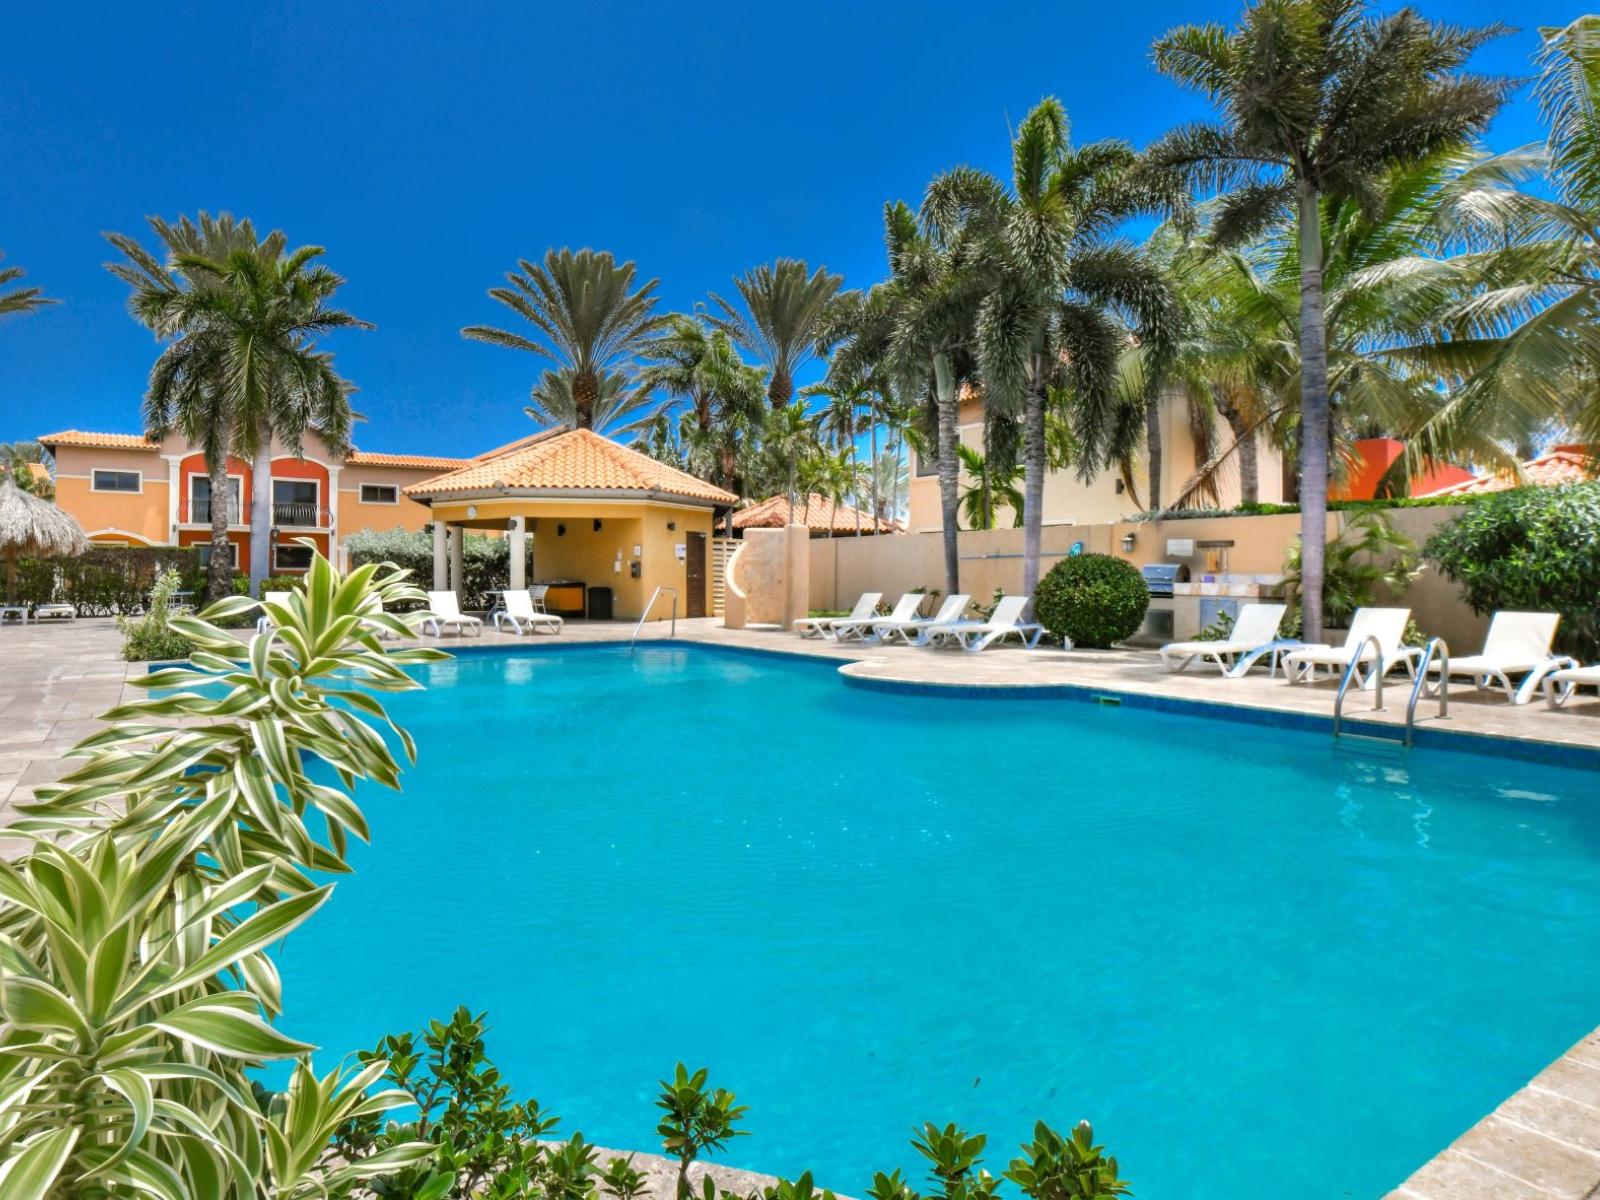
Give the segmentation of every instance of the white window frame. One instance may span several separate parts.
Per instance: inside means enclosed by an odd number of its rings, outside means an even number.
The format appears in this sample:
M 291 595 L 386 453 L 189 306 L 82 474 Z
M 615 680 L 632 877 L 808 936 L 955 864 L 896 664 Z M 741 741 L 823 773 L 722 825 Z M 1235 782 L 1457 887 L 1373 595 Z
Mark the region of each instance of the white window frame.
M 191 544 L 196 548 L 202 569 L 207 569 L 209 565 L 209 555 L 214 545 L 210 540 L 196 542 Z M 237 570 L 239 561 L 239 542 L 230 538 L 227 543 L 230 548 L 231 556 L 230 569 Z
M 280 503 L 276 497 L 276 489 L 278 484 L 312 484 L 316 490 L 316 500 L 312 502 L 315 508 L 320 512 L 323 507 L 322 502 L 322 483 L 320 479 L 289 476 L 287 477 L 275 477 L 271 480 L 273 489 L 273 493 L 271 499 L 274 506 Z M 297 501 L 286 501 L 281 503 L 301 503 Z
M 242 525 L 246 523 L 247 506 L 243 489 L 243 474 L 229 473 L 227 477 L 237 494 L 239 521 L 233 523 Z M 193 472 L 188 476 L 189 488 L 187 512 L 191 524 L 200 524 L 194 518 L 196 507 L 195 487 L 197 482 L 205 481 L 209 485 L 209 476 L 198 472 Z
M 397 506 L 400 501 L 400 485 L 385 483 L 360 483 L 358 490 L 358 502 L 365 505 L 374 505 Z M 385 500 L 368 498 L 367 493 L 368 488 L 376 489 L 380 488 L 389 490 L 393 495 L 393 499 Z
M 283 566 L 279 561 L 279 554 L 285 550 L 311 553 L 308 548 L 298 543 L 288 543 L 280 542 L 274 544 L 273 551 L 272 570 L 274 574 L 281 572 L 304 572 L 310 569 L 311 563 L 309 559 L 304 566 Z
M 91 492 L 121 495 L 143 494 L 143 471 L 139 469 L 109 468 L 91 468 L 90 477 L 90 488 Z M 131 490 L 120 488 L 103 488 L 97 485 L 100 475 L 113 475 L 133 475 L 137 481 L 137 487 Z

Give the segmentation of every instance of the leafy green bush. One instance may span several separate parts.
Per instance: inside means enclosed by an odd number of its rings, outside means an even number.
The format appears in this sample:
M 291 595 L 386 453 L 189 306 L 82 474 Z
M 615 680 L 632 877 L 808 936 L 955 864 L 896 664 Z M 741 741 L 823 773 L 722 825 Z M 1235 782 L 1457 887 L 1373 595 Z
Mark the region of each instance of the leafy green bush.
M 1040 581 L 1035 597 L 1035 615 L 1050 633 L 1065 639 L 1069 645 L 1088 648 L 1105 648 L 1132 635 L 1140 627 L 1149 603 L 1149 591 L 1139 571 L 1125 560 L 1109 555 L 1091 553 L 1061 559 Z
M 431 531 L 410 532 L 398 529 L 384 532 L 364 531 L 352 534 L 345 540 L 351 566 L 387 562 L 411 571 L 414 579 L 425 582 L 433 579 L 433 539 Z M 509 583 L 510 539 L 469 533 L 463 539 L 464 584 L 460 596 L 463 609 L 488 609 L 488 589 L 504 589 Z M 526 578 L 531 579 L 532 538 L 525 540 L 528 557 Z
M 197 552 L 191 547 L 141 547 L 92 545 L 83 555 L 71 558 L 43 560 L 21 560 L 17 566 L 21 602 L 34 605 L 53 602 L 71 603 L 81 616 L 100 616 L 141 612 L 158 576 L 166 570 L 177 571 L 185 581 L 182 585 L 200 595 L 202 591 L 191 582 L 199 575 Z
M 122 652 L 125 660 L 136 662 L 188 659 L 191 649 L 189 641 L 169 625 L 174 593 L 182 582 L 182 578 L 177 571 L 166 571 L 156 581 L 151 591 L 148 609 L 144 615 L 134 619 L 120 614 L 116 620 L 124 638 Z
M 1498 493 L 1483 499 L 1436 531 L 1424 546 L 1424 556 L 1461 587 L 1466 601 L 1479 613 L 1503 609 L 1554 611 L 1563 615 L 1557 643 L 1564 651 L 1589 661 L 1600 657 L 1600 481 L 1557 488 L 1530 488 Z
M 1328 542 L 1325 549 L 1323 600 L 1323 616 L 1326 626 L 1346 627 L 1356 610 L 1379 601 L 1383 589 L 1393 594 L 1403 591 L 1420 573 L 1416 542 L 1395 528 L 1389 517 L 1379 510 L 1366 510 L 1351 517 L 1339 536 Z M 1289 635 L 1298 636 L 1300 630 L 1301 554 L 1299 539 L 1290 544 L 1285 560 L 1284 593 L 1290 607 L 1284 628 Z

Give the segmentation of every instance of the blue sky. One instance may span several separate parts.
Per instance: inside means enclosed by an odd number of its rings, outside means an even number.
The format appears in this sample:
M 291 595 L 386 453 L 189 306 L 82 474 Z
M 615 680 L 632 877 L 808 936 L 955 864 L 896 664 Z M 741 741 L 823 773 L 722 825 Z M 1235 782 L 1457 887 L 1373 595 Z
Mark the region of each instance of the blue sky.
M 659 280 L 663 305 L 685 310 L 749 266 L 784 254 L 826 264 L 860 287 L 882 275 L 881 207 L 888 198 L 915 201 L 933 174 L 961 162 L 1004 170 L 1009 126 L 1044 94 L 1065 102 L 1079 140 L 1118 136 L 1140 144 L 1202 108 L 1150 69 L 1148 44 L 1174 23 L 1236 16 L 1239 2 L 1152 0 L 1118 4 L 990 3 L 636 4 L 429 4 L 400 0 L 383 4 L 28 4 L 9 11 L 0 81 L 0 250 L 62 304 L 0 324 L 0 441 L 71 427 L 133 431 L 155 344 L 124 312 L 124 287 L 104 271 L 106 230 L 145 236 L 144 216 L 226 210 L 328 249 L 327 261 L 349 280 L 341 301 L 379 328 L 330 340 L 341 371 L 359 386 L 357 443 L 368 449 L 472 453 L 530 430 L 522 409 L 541 360 L 461 339 L 461 325 L 501 320 L 486 292 L 515 261 L 564 245 L 609 249 Z M 1421 3 L 1428 16 L 1469 23 L 1515 18 L 1524 29 L 1480 54 L 1480 69 L 1525 75 L 1538 28 L 1575 15 L 1468 0 Z M 1490 142 L 1504 148 L 1539 136 L 1534 106 L 1522 97 L 1499 118 Z

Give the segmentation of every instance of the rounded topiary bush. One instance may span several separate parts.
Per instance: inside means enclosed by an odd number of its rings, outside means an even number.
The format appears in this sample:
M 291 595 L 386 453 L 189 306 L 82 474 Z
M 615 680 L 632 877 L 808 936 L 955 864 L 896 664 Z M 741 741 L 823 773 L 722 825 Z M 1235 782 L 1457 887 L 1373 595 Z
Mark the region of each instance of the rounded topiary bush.
M 1038 621 L 1052 633 L 1068 640 L 1072 645 L 1087 648 L 1105 648 L 1132 635 L 1140 627 L 1149 603 L 1149 593 L 1141 573 L 1125 560 L 1105 554 L 1085 554 L 1063 559 L 1048 572 L 1038 585 L 1034 606 Z

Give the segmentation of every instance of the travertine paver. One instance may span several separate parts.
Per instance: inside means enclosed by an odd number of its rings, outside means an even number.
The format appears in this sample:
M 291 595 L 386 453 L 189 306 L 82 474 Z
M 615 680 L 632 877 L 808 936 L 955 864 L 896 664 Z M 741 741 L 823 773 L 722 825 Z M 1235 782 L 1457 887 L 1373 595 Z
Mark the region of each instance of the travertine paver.
M 1211 670 L 1172 677 L 1149 651 L 993 650 L 980 655 L 806 640 L 773 629 L 726 630 L 714 618 L 678 621 L 677 636 L 682 640 L 827 658 L 858 679 L 1006 688 L 1066 685 L 1243 706 L 1326 718 L 1332 711 L 1332 685 L 1289 686 L 1280 679 L 1225 680 Z M 1600 1036 L 1597 1029 L 1390 1194 L 1390 1200 L 1600 1200 Z M 0 627 L 0 815 L 64 769 L 60 754 L 98 726 L 97 716 L 122 700 L 127 679 L 148 669 L 119 660 L 120 637 L 110 620 L 82 619 L 69 626 Z M 1600 703 L 1584 700 L 1552 714 L 1540 703 L 1514 708 L 1497 695 L 1456 689 L 1447 728 L 1532 742 L 1600 748 Z M 559 637 L 485 633 L 482 638 L 422 639 L 440 646 L 625 641 L 634 633 L 630 623 L 568 622 Z M 1346 715 L 1359 721 L 1403 722 L 1408 685 L 1397 676 L 1386 698 L 1386 712 L 1371 713 L 1371 694 L 1351 695 Z M 657 639 L 669 632 L 665 621 L 648 624 L 640 637 Z M 1424 701 L 1422 727 L 1441 726 Z M 757 1177 L 737 1172 L 724 1186 L 739 1186 Z

